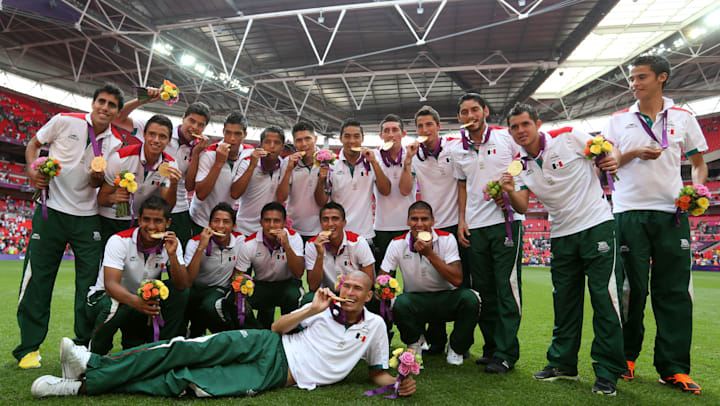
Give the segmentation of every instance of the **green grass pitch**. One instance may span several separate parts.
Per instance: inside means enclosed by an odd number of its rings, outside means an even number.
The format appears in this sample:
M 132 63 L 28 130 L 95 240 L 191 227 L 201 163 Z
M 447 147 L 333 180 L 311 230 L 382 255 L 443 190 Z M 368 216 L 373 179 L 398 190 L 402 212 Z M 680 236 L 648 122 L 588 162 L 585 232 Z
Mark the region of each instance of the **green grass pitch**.
M 582 345 L 579 356 L 580 381 L 576 382 L 537 382 L 531 375 L 546 365 L 545 354 L 550 341 L 553 322 L 551 275 L 546 268 L 524 268 L 523 273 L 523 318 L 520 331 L 521 356 L 515 370 L 506 376 L 488 375 L 470 359 L 461 367 L 447 365 L 443 356 L 425 356 L 425 368 L 417 378 L 418 388 L 414 397 L 396 401 L 405 404 L 486 405 L 598 405 L 602 404 L 633 405 L 720 405 L 720 318 L 716 315 L 720 306 L 720 274 L 694 272 L 695 302 L 691 376 L 704 388 L 702 396 L 692 396 L 659 384 L 652 363 L 652 352 L 655 330 L 651 308 L 646 311 L 646 336 L 643 352 L 638 360 L 635 381 L 631 383 L 619 381 L 617 398 L 603 397 L 590 393 L 594 379 L 589 352 L 592 335 L 591 321 L 592 310 L 586 298 Z M 49 335 L 40 350 L 43 357 L 41 369 L 19 370 L 11 352 L 20 339 L 15 315 L 19 283 L 21 279 L 21 262 L 0 261 L 0 307 L 5 309 L 0 318 L 0 405 L 31 404 L 30 387 L 34 379 L 45 374 L 61 375 L 57 346 L 61 337 L 72 335 L 73 262 L 64 262 L 57 278 L 53 299 Z M 251 398 L 240 398 L 207 400 L 189 399 L 182 402 L 201 402 L 213 405 L 236 404 L 266 404 L 273 405 L 296 404 L 336 405 L 351 404 L 387 404 L 392 401 L 380 397 L 366 398 L 362 393 L 375 387 L 368 379 L 366 365 L 360 362 L 344 382 L 309 392 L 293 388 L 273 391 Z M 42 400 L 39 404 L 59 404 L 156 405 L 177 403 L 175 399 L 128 395 L 105 395 L 99 397 L 59 398 Z M 471 350 L 473 357 L 481 354 L 482 338 L 476 328 L 475 343 Z M 393 346 L 400 346 L 399 334 L 395 335 Z

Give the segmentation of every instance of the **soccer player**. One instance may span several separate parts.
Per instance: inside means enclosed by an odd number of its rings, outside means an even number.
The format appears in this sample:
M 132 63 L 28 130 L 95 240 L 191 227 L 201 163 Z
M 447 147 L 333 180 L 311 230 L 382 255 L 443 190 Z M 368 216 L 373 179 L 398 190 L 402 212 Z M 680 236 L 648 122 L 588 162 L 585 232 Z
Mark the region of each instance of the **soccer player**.
M 209 139 L 202 134 L 210 120 L 209 106 L 201 102 L 196 102 L 189 105 L 183 115 L 181 125 L 174 126 L 170 142 L 165 150 L 176 162 L 182 175 L 177 187 L 177 193 L 175 205 L 172 210 L 172 221 L 169 230 L 174 231 L 184 247 L 193 235 L 189 211 L 188 190 L 193 191 L 200 153 L 209 145 Z M 112 123 L 129 131 L 134 131 L 138 134 L 144 134 L 145 121 L 129 117 L 131 112 L 142 105 L 160 100 L 160 89 L 148 88 L 148 95 L 152 98 L 144 102 L 134 99 L 127 103 Z
M 633 106 L 612 115 L 604 131 L 622 153 L 618 175 L 620 179 L 612 195 L 614 212 L 618 227 L 620 247 L 629 288 L 629 300 L 624 330 L 627 370 L 623 375 L 624 380 L 633 380 L 635 376 L 635 362 L 641 350 L 644 333 L 643 319 L 647 296 L 650 292 L 657 327 L 654 352 L 654 365 L 662 383 L 670 384 L 688 392 L 699 394 L 703 389 L 689 377 L 692 328 L 693 291 L 691 272 L 691 240 L 687 214 L 675 210 L 674 200 L 683 186 L 680 172 L 681 156 L 684 152 L 692 167 L 692 180 L 694 184 L 703 184 L 707 179 L 708 169 L 702 155 L 708 148 L 699 124 L 691 113 L 674 105 L 672 100 L 663 96 L 663 89 L 671 74 L 670 63 L 662 56 L 640 56 L 633 61 L 630 75 L 631 89 L 637 101 Z
M 190 337 L 204 336 L 206 328 L 214 333 L 236 327 L 237 310 L 231 311 L 230 306 L 224 306 L 226 299 L 232 299 L 231 290 L 231 280 L 237 259 L 244 240 L 242 234 L 233 231 L 235 224 L 235 212 L 229 204 L 221 202 L 211 210 L 209 226 L 204 229 L 202 233 L 192 238 L 188 243 L 185 252 L 185 261 L 188 271 L 188 278 L 191 286 L 186 315 L 190 322 Z M 247 311 L 246 319 L 252 318 Z
M 407 151 L 402 145 L 402 139 L 407 135 L 401 118 L 394 114 L 387 114 L 380 123 L 380 135 L 384 143 L 393 143 L 389 150 L 384 150 L 384 146 L 374 151 L 378 162 L 382 162 L 383 173 L 387 176 L 391 184 L 391 193 L 384 195 L 378 191 L 377 184 L 374 190 L 376 205 L 374 226 L 375 232 L 374 240 L 377 271 L 384 256 L 388 246 L 393 239 L 408 232 L 408 225 L 404 219 L 408 208 L 416 199 L 416 185 L 411 181 L 409 185 L 403 185 L 401 181 L 403 158 L 407 155 Z M 395 269 L 391 269 L 390 273 L 395 274 Z
M 534 375 L 537 380 L 552 381 L 558 379 L 577 380 L 577 354 L 580 347 L 586 277 L 592 305 L 594 337 L 591 352 L 596 380 L 591 392 L 608 395 L 616 395 L 616 382 L 624 368 L 621 312 L 619 299 L 622 289 L 622 276 L 619 271 L 614 219 L 596 172 L 594 161 L 586 159 L 583 151 L 592 136 L 575 129 L 567 127 L 545 133 L 538 131 L 541 123 L 534 108 L 529 105 L 515 105 L 508 118 L 509 130 L 517 144 L 522 147 L 521 160 L 526 168 L 517 176 L 520 188 L 516 188 L 514 178 L 507 172 L 502 175 L 501 184 L 513 207 L 520 213 L 527 210 L 531 190 L 548 210 L 551 225 L 552 277 L 553 286 L 554 322 L 552 341 L 547 353 L 548 365 Z M 617 153 L 612 151 L 597 162 L 598 167 L 611 175 L 617 171 Z
M 238 271 L 250 274 L 251 266 L 255 285 L 254 294 L 248 298 L 249 304 L 258 311 L 258 320 L 263 327 L 270 328 L 274 318 L 275 307 L 279 305 L 282 314 L 286 314 L 298 308 L 304 293 L 301 279 L 304 272 L 303 244 L 301 238 L 295 231 L 285 228 L 286 220 L 286 212 L 284 206 L 278 202 L 270 202 L 263 206 L 260 215 L 260 231 L 254 233 L 247 237 L 240 251 L 236 265 Z
M 142 203 L 139 213 L 138 226 L 113 235 L 107 243 L 103 260 L 103 273 L 99 274 L 96 283 L 88 293 L 86 312 L 96 323 L 89 347 L 91 352 L 102 355 L 112 350 L 114 336 L 119 328 L 122 332 L 122 345 L 125 349 L 153 341 L 153 328 L 149 326 L 149 317 L 160 316 L 163 322 L 159 325 L 159 339 L 167 339 L 184 333 L 184 315 L 189 292 L 189 282 L 188 273 L 183 260 L 182 249 L 175 234 L 167 229 L 170 223 L 171 207 L 165 200 L 157 196 L 151 196 Z M 166 300 L 145 300 L 137 294 L 142 281 L 154 279 L 164 280 L 170 292 Z M 159 233 L 163 238 L 156 238 Z
M 357 270 L 364 272 L 372 279 L 374 278 L 373 265 L 375 261 L 372 251 L 366 239 L 346 229 L 346 221 L 344 208 L 336 202 L 328 202 L 319 210 L 319 219 L 323 232 L 312 238 L 306 243 L 305 254 L 305 268 L 307 272 L 308 289 L 313 293 L 319 288 L 328 288 L 334 291 L 340 275 L 345 275 Z
M 290 386 L 311 390 L 318 386 L 332 384 L 343 380 L 362 357 L 369 366 L 370 379 L 377 385 L 393 385 L 397 380 L 385 371 L 388 367 L 388 344 L 381 318 L 365 310 L 363 306 L 372 296 L 372 281 L 363 272 L 353 272 L 343 283 L 340 296 L 355 301 L 342 303 L 339 309 L 331 298 L 331 292 L 326 289 L 319 290 L 312 303 L 280 318 L 273 324 L 272 330 L 238 330 L 219 333 L 200 339 L 177 338 L 136 348 L 106 358 L 90 353 L 65 338 L 61 343 L 61 360 L 63 368 L 63 378 L 48 375 L 37 378 L 30 389 L 34 397 L 88 395 L 107 393 L 136 393 L 177 397 L 189 390 L 199 397 L 253 395 L 261 391 Z M 410 396 L 416 389 L 414 378 L 408 377 L 401 381 L 398 390 L 400 396 Z M 299 333 L 288 334 L 298 328 L 302 327 Z
M 210 221 L 210 212 L 219 202 L 225 202 L 235 209 L 238 204 L 237 199 L 231 197 L 231 187 L 234 174 L 239 171 L 243 153 L 248 154 L 242 142 L 245 138 L 248 124 L 246 119 L 240 112 L 232 112 L 226 117 L 223 128 L 224 141 L 210 145 L 200 156 L 197 175 L 195 181 L 195 190 L 190 207 L 190 214 L 193 224 L 193 234 L 198 236 Z
M 297 231 L 305 242 L 319 233 L 321 229 L 317 214 L 320 208 L 315 199 L 313 193 L 317 185 L 320 167 L 314 165 L 315 146 L 317 137 L 311 124 L 301 120 L 292 128 L 293 142 L 297 152 L 288 156 L 287 161 L 287 167 L 276 192 L 276 200 L 280 202 L 287 202 L 288 217 L 292 219 L 292 228 Z
M 330 199 L 338 203 L 344 207 L 347 215 L 347 228 L 364 237 L 372 247 L 374 238 L 372 205 L 373 191 L 373 185 L 377 184 L 377 189 L 380 194 L 387 196 L 391 191 L 391 184 L 379 164 L 373 151 L 361 146 L 364 138 L 363 130 L 359 122 L 353 119 L 349 119 L 341 124 L 341 142 L 343 146 L 338 158 L 330 168 L 322 167 L 319 172 L 320 177 L 315 190 L 315 197 L 318 205 L 322 206 Z M 325 191 L 325 181 L 329 178 L 331 189 L 329 196 Z
M 277 189 L 286 169 L 287 161 L 282 159 L 280 155 L 284 147 L 285 138 L 284 131 L 278 127 L 272 126 L 263 130 L 260 136 L 260 145 L 248 155 L 242 158 L 240 166 L 233 179 L 231 190 L 232 199 L 239 199 L 239 208 L 237 214 L 236 230 L 246 235 L 253 233 L 257 229 L 257 225 L 260 218 L 260 210 L 268 203 L 275 201 Z
M 431 206 L 423 201 L 417 201 L 408 208 L 407 221 L 410 231 L 394 239 L 389 245 L 381 267 L 381 272 L 386 273 L 399 267 L 404 283 L 403 292 L 395 301 L 392 312 L 403 342 L 419 354 L 423 351 L 421 337 L 428 322 L 441 322 L 454 321 L 454 328 L 447 351 L 447 362 L 454 365 L 463 365 L 463 355 L 471 346 L 480 308 L 479 297 L 469 289 L 458 288 L 462 282 L 462 268 L 456 240 L 450 233 L 433 228 L 434 220 Z M 419 238 L 419 233 L 427 233 L 431 238 L 430 242 Z
M 55 116 L 39 130 L 28 143 L 25 153 L 27 175 L 37 188 L 47 190 L 46 210 L 48 215 L 43 215 L 44 207 L 38 203 L 32 221 L 32 234 L 29 240 L 24 263 L 17 310 L 17 318 L 20 331 L 20 344 L 12 351 L 21 369 L 41 367 L 39 347 L 47 335 L 51 301 L 54 283 L 66 246 L 70 244 L 76 257 L 75 266 L 74 333 L 78 344 L 87 345 L 92 329 L 92 322 L 85 317 L 84 305 L 88 290 L 96 278 L 102 257 L 103 247 L 96 194 L 97 187 L 102 186 L 105 170 L 95 171 L 89 165 L 95 156 L 107 156 L 122 145 L 122 139 L 113 133 L 110 123 L 123 106 L 123 92 L 113 85 L 106 85 L 95 90 L 90 113 L 62 113 Z M 49 156 L 58 160 L 61 166 L 61 174 L 49 181 L 31 165 L 38 159 L 42 145 L 49 145 Z
M 455 176 L 458 184 L 458 242 L 466 248 L 468 269 L 464 271 L 470 276 L 471 288 L 480 293 L 483 310 L 480 316 L 479 325 L 485 341 L 482 357 L 475 361 L 479 364 L 487 364 L 486 372 L 503 374 L 512 369 L 519 356 L 519 343 L 517 337 L 521 316 L 521 269 L 522 253 L 521 223 L 525 216 L 514 213 L 514 220 L 510 225 L 512 240 L 509 239 L 504 210 L 497 201 L 486 201 L 483 197 L 483 189 L 487 183 L 498 179 L 520 150 L 505 129 L 490 127 L 486 122 L 489 109 L 484 99 L 478 94 L 470 93 L 460 97 L 457 107 L 457 118 L 465 127 L 467 133 L 452 152 Z

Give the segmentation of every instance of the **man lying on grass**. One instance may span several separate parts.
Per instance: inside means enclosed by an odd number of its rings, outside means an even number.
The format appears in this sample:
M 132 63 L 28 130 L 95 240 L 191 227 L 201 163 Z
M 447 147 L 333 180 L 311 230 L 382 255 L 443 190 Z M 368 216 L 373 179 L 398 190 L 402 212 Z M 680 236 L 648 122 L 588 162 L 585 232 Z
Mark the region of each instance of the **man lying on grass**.
M 378 385 L 389 385 L 395 383 L 395 378 L 384 371 L 388 366 L 388 345 L 384 322 L 380 317 L 365 310 L 364 304 L 372 298 L 372 281 L 364 272 L 354 271 L 345 279 L 340 291 L 340 298 L 350 299 L 337 304 L 330 290 L 323 288 L 318 290 L 312 302 L 293 312 L 279 318 L 272 326 L 272 330 L 234 330 L 192 339 L 176 338 L 136 347 L 114 354 L 103 356 L 91 353 L 66 338 L 61 340 L 60 359 L 62 364 L 63 378 L 47 375 L 36 379 L 31 388 L 32 396 L 39 397 L 110 393 L 139 393 L 167 396 L 181 396 L 190 391 L 199 397 L 251 395 L 261 391 L 296 385 L 300 388 L 311 390 L 318 385 L 329 385 L 343 380 L 361 358 L 367 360 L 371 380 Z M 415 381 L 410 377 L 403 380 L 399 388 L 399 395 L 408 396 L 415 392 Z M 300 332 L 288 334 L 299 328 Z

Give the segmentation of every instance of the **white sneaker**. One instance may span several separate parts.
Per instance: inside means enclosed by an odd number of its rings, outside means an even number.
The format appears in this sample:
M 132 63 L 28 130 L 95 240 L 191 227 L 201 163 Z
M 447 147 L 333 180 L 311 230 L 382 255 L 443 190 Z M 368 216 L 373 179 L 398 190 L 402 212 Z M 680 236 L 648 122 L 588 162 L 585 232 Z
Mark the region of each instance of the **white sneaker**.
M 50 375 L 46 375 L 38 378 L 34 381 L 31 387 L 31 394 L 36 398 L 41 398 L 51 396 L 69 396 L 78 395 L 82 382 L 77 380 L 66 379 Z
M 458 354 L 454 352 L 452 348 L 448 344 L 447 351 L 447 355 L 446 359 L 447 363 L 454 365 L 462 365 L 464 360 L 464 358 L 462 354 Z
M 422 357 L 423 346 L 425 342 L 424 336 L 421 335 L 417 342 L 408 345 L 408 349 L 414 350 L 416 354 Z
M 91 353 L 83 346 L 76 346 L 70 338 L 65 337 L 61 339 L 60 350 L 60 359 L 62 367 L 62 378 L 75 380 L 80 378 L 85 373 L 87 364 L 90 358 Z

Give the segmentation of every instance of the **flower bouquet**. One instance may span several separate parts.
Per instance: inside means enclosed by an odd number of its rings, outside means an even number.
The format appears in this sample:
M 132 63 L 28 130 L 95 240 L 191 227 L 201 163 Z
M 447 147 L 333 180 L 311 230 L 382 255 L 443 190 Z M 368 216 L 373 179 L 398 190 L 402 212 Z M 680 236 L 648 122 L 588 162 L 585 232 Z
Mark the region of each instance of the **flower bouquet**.
M 708 189 L 708 188 L 701 184 L 696 184 L 694 185 L 688 185 L 683 187 L 675 201 L 678 213 L 679 215 L 679 211 L 689 211 L 694 216 L 699 216 L 703 214 L 709 206 L 710 202 L 711 194 Z
M 254 293 L 254 283 L 248 274 L 239 273 L 232 282 L 232 286 L 237 298 L 237 316 L 240 327 L 244 325 L 245 321 L 246 304 L 245 303 L 246 297 L 252 296 Z
M 598 162 L 606 156 L 613 148 L 613 143 L 601 135 L 599 135 L 587 141 L 586 147 L 583 152 L 587 159 L 595 161 L 596 166 L 598 166 Z M 613 181 L 618 181 L 619 179 L 616 174 L 611 174 L 606 171 L 601 171 L 601 182 L 606 183 L 611 190 L 614 190 Z
M 31 168 L 36 171 L 45 176 L 45 177 L 48 182 L 54 177 L 60 175 L 61 166 L 58 160 L 50 157 L 40 157 L 31 164 Z M 47 221 L 47 207 L 46 203 L 47 197 L 47 189 L 41 189 L 37 188 L 34 193 L 32 199 L 34 201 L 41 197 L 43 219 Z
M 165 101 L 167 106 L 171 106 L 176 103 L 179 99 L 179 90 L 177 86 L 173 83 L 167 80 L 164 80 L 162 85 L 159 87 L 161 91 L 160 98 Z M 147 89 L 142 87 L 136 87 L 137 97 L 138 101 L 143 103 L 147 102 L 153 99 L 148 95 Z
M 391 306 L 390 307 L 391 300 L 395 298 L 400 292 L 399 284 L 396 279 L 387 274 L 383 274 L 376 277 L 375 290 L 376 294 L 380 300 L 380 315 L 387 321 L 392 321 L 392 315 L 390 310 Z
M 169 294 L 169 290 L 165 284 L 161 281 L 156 279 L 150 280 L 143 280 L 140 285 L 137 291 L 138 296 L 145 301 L 156 300 L 166 300 Z M 159 329 L 165 324 L 161 314 L 148 317 L 148 325 L 152 324 L 153 328 L 153 342 L 157 342 L 159 339 Z
M 410 375 L 419 375 L 420 370 L 422 363 L 422 359 L 420 355 L 416 354 L 413 349 L 399 348 L 392 351 L 392 357 L 389 361 L 389 367 L 398 369 L 398 376 L 396 382 L 393 384 L 384 386 L 371 391 L 365 392 L 366 396 L 371 396 L 387 392 L 389 390 L 393 390 L 393 394 L 385 396 L 385 398 L 393 399 L 398 396 L 398 390 L 401 382 Z
M 331 194 L 331 189 L 329 173 L 331 171 L 330 167 L 335 161 L 335 156 L 332 151 L 324 149 L 320 149 L 315 152 L 314 157 L 314 165 L 320 167 L 325 166 L 329 168 L 328 177 L 326 178 L 325 189 L 324 189 L 326 194 Z
M 113 183 L 117 187 L 126 189 L 130 195 L 130 202 L 118 202 L 116 205 L 116 211 L 115 213 L 116 217 L 125 217 L 132 214 L 132 222 L 134 222 L 134 211 L 130 210 L 134 202 L 134 193 L 137 191 L 138 185 L 135 179 L 135 175 L 126 170 L 117 173 Z
M 485 200 L 489 201 L 497 196 L 502 196 L 505 206 L 504 214 L 507 236 L 504 245 L 510 247 L 514 246 L 511 225 L 514 220 L 514 217 L 510 202 L 507 193 L 503 192 L 499 181 L 495 180 L 487 183 L 483 188 L 483 195 Z

